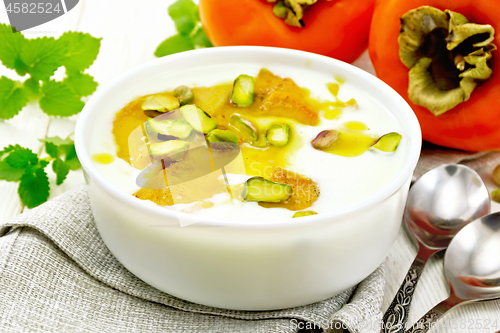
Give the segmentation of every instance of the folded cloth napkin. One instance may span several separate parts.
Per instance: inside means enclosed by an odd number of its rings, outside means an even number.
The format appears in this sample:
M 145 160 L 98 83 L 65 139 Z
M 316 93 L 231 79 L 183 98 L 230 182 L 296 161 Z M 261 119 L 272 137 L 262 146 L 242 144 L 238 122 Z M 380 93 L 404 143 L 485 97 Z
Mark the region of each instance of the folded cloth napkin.
M 118 262 L 103 243 L 94 222 L 85 188 L 81 186 L 58 197 L 35 209 L 21 215 L 12 221 L 0 225 L 0 331 L 33 332 L 66 332 L 70 331 L 93 332 L 170 332 L 174 333 L 249 332 L 319 332 L 320 327 L 332 332 L 342 332 L 342 324 L 352 332 L 378 332 L 369 326 L 381 318 L 380 306 L 383 298 L 384 280 L 384 269 L 383 265 L 357 286 L 329 299 L 306 306 L 274 311 L 235 311 L 209 307 L 184 301 L 155 289 L 133 275 Z M 299 330 L 300 328 L 314 328 L 319 330 Z
M 82 186 L 64 194 L 33 210 L 19 216 L 13 220 L 0 226 L 0 331 L 33 332 L 39 331 L 46 332 L 74 331 L 85 332 L 124 332 L 137 331 L 182 333 L 193 332 L 243 332 L 321 332 L 307 328 L 323 328 L 326 333 L 342 332 L 344 327 L 351 332 L 378 332 L 376 326 L 381 318 L 380 306 L 383 298 L 385 264 L 380 267 L 357 286 L 329 299 L 307 306 L 275 311 L 250 312 L 218 309 L 187 302 L 159 291 L 135 277 L 116 260 L 104 244 L 95 226 L 85 188 Z M 414 180 L 430 169 L 444 163 L 464 163 L 480 172 L 490 172 L 494 166 L 500 163 L 500 152 L 476 153 L 465 153 L 425 144 L 414 176 Z M 409 242 L 398 242 L 396 246 L 411 246 Z M 389 265 L 390 269 L 398 269 Z

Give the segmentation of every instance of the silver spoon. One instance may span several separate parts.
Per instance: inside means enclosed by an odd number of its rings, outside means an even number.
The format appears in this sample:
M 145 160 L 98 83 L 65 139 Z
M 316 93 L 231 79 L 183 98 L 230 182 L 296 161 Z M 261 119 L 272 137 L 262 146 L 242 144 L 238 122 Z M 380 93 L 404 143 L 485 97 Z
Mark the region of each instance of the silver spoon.
M 444 270 L 450 286 L 450 296 L 438 304 L 424 315 L 421 319 L 410 328 L 406 333 L 423 333 L 428 331 L 431 327 L 435 326 L 438 319 L 446 312 L 453 307 L 464 302 L 491 300 L 500 298 L 500 212 L 483 217 L 471 223 L 462 229 L 454 238 L 449 245 L 444 258 Z
M 407 225 L 417 241 L 419 247 L 417 255 L 405 278 L 383 318 L 382 331 L 389 333 L 404 332 L 405 326 L 408 319 L 410 304 L 417 284 L 427 260 L 435 253 L 447 248 L 451 240 L 459 230 L 472 221 L 489 213 L 490 209 L 490 203 L 489 192 L 478 174 L 473 170 L 463 165 L 450 164 L 440 166 L 428 172 L 419 178 L 410 189 L 405 209 L 404 217 Z

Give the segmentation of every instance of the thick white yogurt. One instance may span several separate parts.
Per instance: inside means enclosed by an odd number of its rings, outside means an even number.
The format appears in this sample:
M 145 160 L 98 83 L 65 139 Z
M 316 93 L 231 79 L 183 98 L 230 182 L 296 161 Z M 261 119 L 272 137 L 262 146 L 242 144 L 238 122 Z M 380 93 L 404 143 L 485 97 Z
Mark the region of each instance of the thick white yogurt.
M 287 169 L 312 179 L 318 185 L 321 194 L 311 207 L 307 209 L 319 213 L 346 208 L 372 195 L 391 181 L 402 168 L 404 161 L 404 151 L 409 148 L 409 139 L 391 113 L 365 92 L 358 89 L 350 83 L 348 78 L 342 78 L 346 81 L 340 87 L 338 98 L 343 101 L 353 98 L 357 101 L 359 108 L 345 108 L 338 119 L 330 120 L 322 118 L 319 126 L 294 125 L 294 135 L 302 136 L 304 144 L 289 160 L 291 165 Z M 360 121 L 370 128 L 363 133 L 378 136 L 391 132 L 398 132 L 403 136 L 396 152 L 386 153 L 371 149 L 357 157 L 344 157 L 316 150 L 308 143 L 320 132 L 326 129 L 340 129 L 346 123 L 352 121 Z M 203 218 L 208 217 L 231 221 L 252 220 L 274 220 L 291 218 L 295 212 L 282 208 L 264 208 L 253 202 L 241 202 L 237 200 L 231 200 L 229 194 L 218 194 L 210 199 L 215 204 L 212 208 L 192 209 L 197 204 L 177 204 L 166 209 L 190 212 Z M 95 163 L 96 168 L 114 185 L 131 194 L 139 189 L 135 182 L 140 170 L 134 168 L 116 156 L 117 148 L 111 133 L 113 117 L 119 109 L 107 116 L 94 137 L 91 154 L 107 153 L 116 157 L 111 165 Z M 171 90 L 181 84 L 192 86 L 208 86 L 232 81 L 235 77 L 243 73 L 256 76 L 262 66 L 250 65 L 242 66 L 227 66 L 221 73 L 220 66 L 204 68 L 203 72 L 198 71 L 180 76 L 174 76 L 169 84 L 155 91 L 139 92 L 137 96 L 130 96 L 130 101 L 143 94 Z M 336 73 L 320 73 L 303 68 L 274 65 L 265 67 L 275 74 L 284 77 L 290 77 L 301 87 L 309 89 L 315 97 L 324 100 L 335 100 L 325 85 L 335 81 Z M 228 180 L 233 183 L 244 182 L 246 176 L 229 175 Z M 147 204 L 156 205 L 152 201 Z

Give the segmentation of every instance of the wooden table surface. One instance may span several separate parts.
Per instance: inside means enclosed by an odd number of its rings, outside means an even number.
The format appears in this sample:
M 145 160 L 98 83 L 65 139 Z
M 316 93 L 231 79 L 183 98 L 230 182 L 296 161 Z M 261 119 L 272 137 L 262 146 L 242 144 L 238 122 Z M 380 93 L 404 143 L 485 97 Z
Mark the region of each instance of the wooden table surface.
M 141 1 L 125 0 L 80 0 L 79 4 L 66 14 L 50 22 L 23 32 L 28 38 L 43 36 L 57 37 L 69 30 L 86 32 L 96 37 L 102 37 L 100 53 L 97 59 L 87 72 L 94 76 L 101 87 L 125 71 L 155 58 L 154 52 L 158 44 L 167 37 L 174 34 L 175 28 L 167 13 L 167 8 L 172 1 L 148 0 Z M 16 143 L 29 148 L 43 157 L 45 153 L 38 139 L 50 136 L 66 137 L 74 131 L 77 116 L 66 118 L 48 117 L 39 108 L 37 102 L 30 102 L 19 115 L 12 119 L 0 123 L 0 148 Z M 465 305 L 451 310 L 443 319 L 443 323 L 430 332 L 494 332 L 500 330 L 500 300 Z M 443 274 L 442 259 L 433 258 L 427 265 L 415 292 L 410 314 L 410 321 L 414 322 L 429 309 L 448 296 L 447 284 Z M 387 275 L 383 311 L 387 308 L 416 254 L 416 248 L 406 233 L 402 230 L 387 260 Z M 21 203 L 17 194 L 18 184 L 0 181 L 0 223 L 12 218 L 26 210 Z M 62 186 L 55 186 L 55 174 L 49 174 L 51 185 L 51 198 L 84 182 L 82 171 L 72 172 Z M 353 64 L 370 72 L 375 73 L 366 53 Z M 0 5 L 0 23 L 8 23 L 6 9 Z M 15 78 L 14 72 L 0 65 L 0 74 Z M 458 324 L 458 328 L 444 327 L 446 322 Z M 494 204 L 493 211 L 500 211 L 500 205 Z M 490 321 L 490 329 L 484 329 L 484 325 Z M 64 74 L 56 72 L 56 76 Z

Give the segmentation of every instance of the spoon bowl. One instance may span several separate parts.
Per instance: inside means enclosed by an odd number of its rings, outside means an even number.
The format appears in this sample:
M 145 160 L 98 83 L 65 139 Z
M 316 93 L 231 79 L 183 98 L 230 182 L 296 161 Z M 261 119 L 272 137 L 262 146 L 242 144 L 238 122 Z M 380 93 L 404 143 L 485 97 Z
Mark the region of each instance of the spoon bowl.
M 442 250 L 446 248 L 456 233 L 469 223 L 480 217 L 488 214 L 490 209 L 490 201 L 488 191 L 480 177 L 475 171 L 463 165 L 443 165 L 432 170 L 421 177 L 413 186 L 410 191 L 405 211 L 405 220 L 410 230 L 420 244 L 430 249 Z
M 455 235 L 465 226 L 476 219 L 489 213 L 490 209 L 490 199 L 488 190 L 479 175 L 473 170 L 463 165 L 453 164 L 439 166 L 431 170 L 419 178 L 410 189 L 405 209 L 404 218 L 409 229 L 415 237 L 418 244 L 418 253 L 405 278 L 383 318 L 382 332 L 393 333 L 404 332 L 414 291 L 427 260 L 436 252 L 446 249 Z
M 449 245 L 444 258 L 444 270 L 450 286 L 450 296 L 429 311 L 406 332 L 410 333 L 423 333 L 428 331 L 442 315 L 455 306 L 465 302 L 500 299 L 500 259 L 498 255 L 500 251 L 500 211 L 478 219 L 464 227 L 454 238 Z
M 458 233 L 450 244 L 445 255 L 445 260 L 444 264 L 446 277 L 449 281 L 456 296 L 465 300 L 483 300 L 494 299 L 500 297 L 500 213 L 495 213 L 483 217 L 466 226 L 462 231 Z

